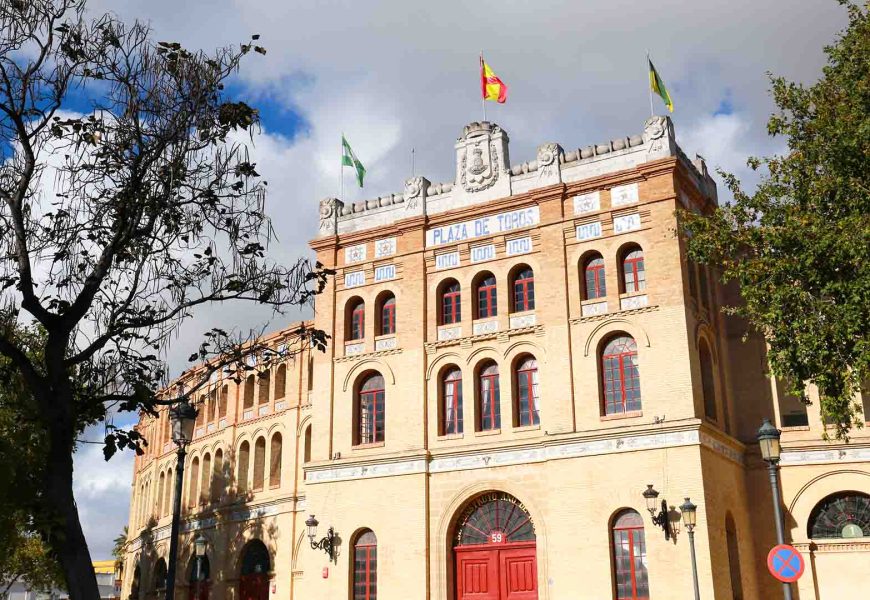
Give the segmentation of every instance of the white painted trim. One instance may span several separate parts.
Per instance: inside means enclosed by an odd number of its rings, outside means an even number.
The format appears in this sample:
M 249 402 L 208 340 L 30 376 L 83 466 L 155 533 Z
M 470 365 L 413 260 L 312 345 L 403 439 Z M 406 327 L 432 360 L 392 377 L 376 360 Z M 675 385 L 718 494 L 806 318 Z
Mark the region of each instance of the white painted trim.
M 781 465 L 827 464 L 870 461 L 870 448 L 858 448 L 854 449 L 836 448 L 838 449 L 820 450 L 783 450 L 781 454 Z

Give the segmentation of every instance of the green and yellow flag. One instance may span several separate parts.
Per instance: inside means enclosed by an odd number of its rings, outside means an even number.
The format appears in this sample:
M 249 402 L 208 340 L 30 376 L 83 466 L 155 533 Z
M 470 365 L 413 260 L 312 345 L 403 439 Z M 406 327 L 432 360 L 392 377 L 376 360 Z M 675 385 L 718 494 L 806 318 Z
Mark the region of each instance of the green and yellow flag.
M 651 91 L 659 95 L 670 112 L 674 111 L 673 102 L 661 78 L 657 72 L 652 62 L 648 57 L 649 69 L 649 79 Z
M 366 171 L 364 167 L 352 150 L 342 133 L 342 142 L 343 152 L 341 162 L 342 166 L 348 166 L 354 168 L 356 172 L 356 179 L 361 189 L 363 186 L 363 182 Z

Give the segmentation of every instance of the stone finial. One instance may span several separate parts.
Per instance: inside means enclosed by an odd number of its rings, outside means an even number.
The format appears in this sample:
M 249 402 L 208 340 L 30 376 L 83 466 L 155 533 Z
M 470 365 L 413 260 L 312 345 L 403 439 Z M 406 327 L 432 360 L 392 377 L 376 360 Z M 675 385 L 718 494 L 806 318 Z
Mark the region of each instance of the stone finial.
M 404 199 L 407 211 L 419 211 L 425 214 L 425 203 L 429 188 L 431 184 L 427 179 L 421 176 L 416 176 L 405 180 Z
M 670 156 L 675 154 L 676 148 L 674 131 L 672 122 L 669 117 L 655 115 L 647 119 L 644 125 L 643 138 L 644 143 L 648 145 L 647 154 L 649 155 Z
M 561 147 L 555 143 L 547 143 L 538 147 L 536 161 L 539 181 L 543 184 L 559 183 L 561 181 L 560 158 L 563 152 Z
M 320 235 L 333 235 L 337 234 L 337 223 L 338 217 L 344 207 L 344 203 L 340 200 L 336 198 L 326 198 L 321 200 L 319 205 L 320 225 Z

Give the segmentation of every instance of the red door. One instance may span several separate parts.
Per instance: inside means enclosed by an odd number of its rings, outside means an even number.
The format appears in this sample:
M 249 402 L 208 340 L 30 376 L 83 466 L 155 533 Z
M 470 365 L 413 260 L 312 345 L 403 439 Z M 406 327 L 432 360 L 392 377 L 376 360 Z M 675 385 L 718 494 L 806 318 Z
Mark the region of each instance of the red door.
M 209 592 L 210 582 L 206 581 L 199 582 L 199 591 L 197 595 L 197 584 L 191 584 L 189 590 L 189 598 L 192 600 L 209 600 Z
M 456 560 L 456 578 L 457 600 L 538 600 L 535 543 L 504 544 L 493 548 L 469 548 L 459 547 L 455 548 Z
M 268 575 L 264 574 L 241 575 L 239 584 L 240 594 L 240 600 L 268 600 L 269 592 L 268 583 L 269 585 Z
M 499 550 L 501 593 L 501 600 L 537 600 L 537 581 L 535 547 L 526 545 L 524 547 L 506 548 Z
M 458 600 L 499 600 L 498 555 L 498 550 L 468 550 L 456 549 L 457 596 Z

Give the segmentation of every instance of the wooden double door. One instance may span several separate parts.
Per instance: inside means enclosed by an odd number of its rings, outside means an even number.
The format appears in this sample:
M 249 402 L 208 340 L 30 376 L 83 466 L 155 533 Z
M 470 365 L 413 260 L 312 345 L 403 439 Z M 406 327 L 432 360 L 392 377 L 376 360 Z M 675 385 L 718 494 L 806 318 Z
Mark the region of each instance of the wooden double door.
M 265 574 L 241 575 L 239 582 L 240 600 L 268 600 L 269 596 L 269 577 Z
M 456 600 L 537 600 L 536 542 L 517 542 L 513 543 L 466 546 L 459 546 L 454 549 L 455 558 Z

